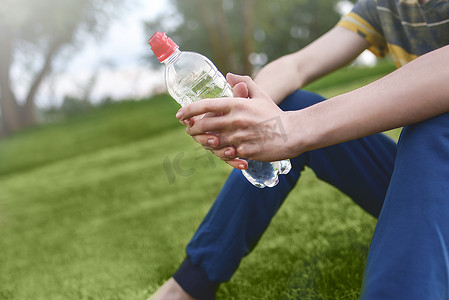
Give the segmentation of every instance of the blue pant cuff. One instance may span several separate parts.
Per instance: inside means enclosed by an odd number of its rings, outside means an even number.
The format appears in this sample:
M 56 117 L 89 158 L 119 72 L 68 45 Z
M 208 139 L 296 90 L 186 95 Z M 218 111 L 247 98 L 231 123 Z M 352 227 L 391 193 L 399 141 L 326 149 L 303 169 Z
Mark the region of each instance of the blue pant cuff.
M 218 287 L 220 283 L 210 281 L 207 276 L 205 271 L 198 266 L 192 263 L 189 257 L 187 256 L 179 268 L 174 274 L 173 277 L 178 284 L 191 296 L 200 300 L 214 300 L 216 293 Z

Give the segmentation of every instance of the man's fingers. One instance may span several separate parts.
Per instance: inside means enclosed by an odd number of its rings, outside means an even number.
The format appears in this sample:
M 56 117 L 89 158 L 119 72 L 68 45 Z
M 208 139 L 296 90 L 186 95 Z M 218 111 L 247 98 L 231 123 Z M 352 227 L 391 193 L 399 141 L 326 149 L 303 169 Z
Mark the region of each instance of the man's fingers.
M 228 129 L 230 125 L 226 118 L 221 116 L 215 117 L 206 117 L 199 120 L 196 120 L 193 126 L 188 126 L 186 130 L 187 133 L 192 136 L 200 135 L 208 133 L 222 133 Z M 223 143 L 226 141 L 220 141 Z
M 233 89 L 233 93 L 234 97 L 247 98 L 249 97 L 249 93 L 247 85 L 243 82 L 240 82 L 236 84 Z
M 243 82 L 245 83 L 250 79 L 249 76 L 244 76 L 231 73 L 227 73 L 226 75 L 226 79 L 229 84 L 234 88 L 238 83 Z
M 219 147 L 220 141 L 219 137 L 213 134 L 201 134 L 199 135 L 193 136 L 193 138 L 197 143 L 201 144 L 204 148 L 208 150 L 215 149 L 218 147 Z
M 246 170 L 248 167 L 248 163 L 246 160 L 238 158 L 235 157 L 236 153 L 236 151 L 234 147 L 227 147 L 217 150 L 210 150 L 221 159 L 223 160 L 234 168 L 242 170 Z
M 235 100 L 231 98 L 219 98 L 213 99 L 203 99 L 190 104 L 182 108 L 177 112 L 176 117 L 181 121 L 208 113 L 214 113 L 218 115 L 222 115 L 229 112 Z
M 231 146 L 227 146 L 219 149 L 214 148 L 219 146 L 219 137 L 211 134 L 204 134 L 202 135 L 198 135 L 193 137 L 195 141 L 199 143 L 207 150 L 209 150 L 218 157 L 230 165 L 234 168 L 243 170 L 247 169 L 248 165 L 247 161 L 242 159 L 236 158 L 236 152 L 237 152 L 235 148 Z
M 226 161 L 235 159 L 236 157 L 236 149 L 232 146 L 228 146 L 218 149 L 212 149 L 211 152 L 213 153 L 221 159 Z
M 242 170 L 246 170 L 248 167 L 248 162 L 242 159 L 237 159 L 239 158 L 227 161 L 225 162 L 227 163 L 234 168 Z
M 194 119 L 192 118 L 189 119 L 179 120 L 180 123 L 186 126 L 193 126 L 194 122 Z
M 229 84 L 233 87 L 237 86 L 237 84 L 242 82 L 246 84 L 248 91 L 248 97 L 250 98 L 261 97 L 265 97 L 267 96 L 265 92 L 248 76 L 243 76 L 230 73 L 226 74 L 226 78 Z

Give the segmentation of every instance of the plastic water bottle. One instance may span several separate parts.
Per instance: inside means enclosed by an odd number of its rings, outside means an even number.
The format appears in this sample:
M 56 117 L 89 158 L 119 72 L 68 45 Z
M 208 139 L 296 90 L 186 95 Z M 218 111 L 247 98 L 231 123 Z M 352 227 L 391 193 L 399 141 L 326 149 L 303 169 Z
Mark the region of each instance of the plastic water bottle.
M 210 60 L 204 56 L 197 53 L 180 51 L 178 45 L 165 35 L 165 33 L 156 32 L 150 39 L 149 42 L 153 52 L 156 55 L 160 62 L 166 64 L 165 73 L 165 82 L 169 93 L 182 107 L 201 99 L 208 98 L 233 97 L 233 93 L 231 88 L 224 77 Z M 291 168 L 290 160 L 286 160 L 271 162 L 265 162 L 248 160 L 248 166 L 247 170 L 241 170 L 245 177 L 255 186 L 261 188 L 275 186 L 279 181 L 278 174 L 287 174 Z

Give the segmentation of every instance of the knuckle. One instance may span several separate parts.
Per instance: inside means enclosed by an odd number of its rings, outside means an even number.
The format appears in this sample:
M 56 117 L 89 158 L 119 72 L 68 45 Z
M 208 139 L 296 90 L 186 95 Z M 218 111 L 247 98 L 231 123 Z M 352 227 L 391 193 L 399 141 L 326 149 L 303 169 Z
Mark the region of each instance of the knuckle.
M 230 111 L 231 110 L 236 110 L 236 107 L 237 109 L 240 102 L 238 99 L 231 99 L 227 100 L 227 103 L 226 103 Z
M 225 135 L 221 135 L 219 139 L 219 143 L 217 147 L 217 148 L 221 149 L 232 144 L 231 140 L 230 138 L 232 137 Z
M 238 156 L 240 156 L 246 158 L 248 154 L 247 151 L 246 147 L 244 145 L 240 145 L 236 148 Z
M 233 118 L 230 122 L 231 129 L 241 128 L 245 128 L 247 124 L 245 123 L 247 123 L 244 119 L 238 118 Z
M 206 101 L 208 100 L 204 101 L 203 108 L 204 106 L 204 110 L 209 111 L 213 109 L 214 107 L 214 103 L 213 105 L 212 101 Z
M 198 133 L 203 133 L 204 131 L 205 125 L 203 121 L 204 120 L 202 120 L 198 122 L 193 126 L 191 127 L 196 129 L 194 131 Z
M 238 99 L 233 102 L 233 108 L 238 112 L 240 112 L 244 110 L 245 108 L 246 103 L 243 101 L 240 100 L 242 99 Z
M 242 109 L 242 105 L 240 101 L 236 100 L 234 101 L 233 102 L 231 106 L 231 109 L 236 112 L 240 112 Z
M 222 152 L 213 152 L 219 159 L 224 161 L 228 161 L 229 159 L 228 157 L 224 156 Z
M 212 121 L 214 125 L 214 127 L 218 128 L 222 128 L 222 129 L 226 128 L 227 123 L 226 120 L 225 120 L 221 118 L 216 118 Z
M 253 148 L 246 145 L 240 145 L 237 149 L 238 156 L 250 159 L 254 156 L 255 152 Z
M 233 141 L 240 142 L 238 143 L 243 143 L 249 141 L 251 137 L 251 134 L 245 131 L 238 131 L 240 132 L 236 132 L 233 136 Z

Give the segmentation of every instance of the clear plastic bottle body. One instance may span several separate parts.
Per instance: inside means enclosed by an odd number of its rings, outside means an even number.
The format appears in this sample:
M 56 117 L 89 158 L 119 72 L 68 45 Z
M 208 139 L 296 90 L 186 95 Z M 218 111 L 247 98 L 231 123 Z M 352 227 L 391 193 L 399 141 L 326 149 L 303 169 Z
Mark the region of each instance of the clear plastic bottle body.
M 217 69 L 213 63 L 207 58 L 197 53 L 189 52 L 183 52 L 176 50 L 170 57 L 163 61 L 166 65 L 165 76 L 165 80 L 168 92 L 181 106 L 183 106 L 202 99 L 208 98 L 233 97 L 232 90 L 225 78 Z M 248 170 L 241 170 L 245 177 L 255 186 L 261 188 L 275 186 L 279 181 L 278 174 L 287 174 L 291 168 L 290 160 L 286 160 L 273 162 L 265 162 L 248 160 Z
M 209 98 L 232 97 L 233 95 L 232 90 L 224 77 L 210 60 L 199 54 L 191 52 L 182 52 L 177 50 L 168 60 L 165 72 L 165 80 L 168 92 L 181 106 L 184 106 L 201 99 Z

